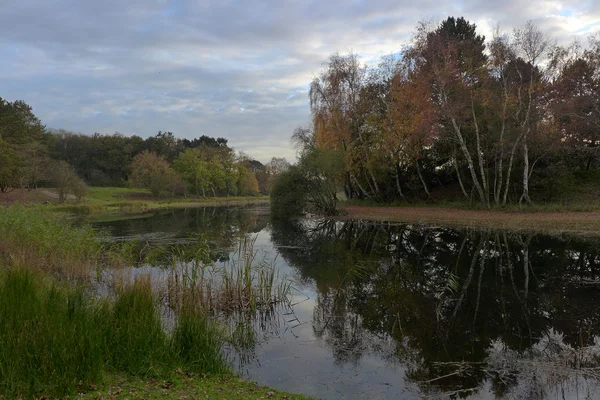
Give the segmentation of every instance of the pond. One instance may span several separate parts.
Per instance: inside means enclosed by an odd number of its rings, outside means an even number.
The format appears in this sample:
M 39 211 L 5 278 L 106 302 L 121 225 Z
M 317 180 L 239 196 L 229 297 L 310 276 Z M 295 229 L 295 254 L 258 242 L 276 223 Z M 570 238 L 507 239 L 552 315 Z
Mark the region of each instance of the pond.
M 134 219 L 97 223 L 115 240 L 136 238 L 151 247 L 160 243 L 184 243 L 200 235 L 208 240 L 218 259 L 227 259 L 244 238 L 253 240 L 257 258 L 276 266 L 280 276 L 293 282 L 289 305 L 256 326 L 258 339 L 251 350 L 235 357 L 238 373 L 267 386 L 324 399 L 381 399 L 462 398 L 485 399 L 600 399 L 600 243 L 599 239 L 470 229 L 455 229 L 379 222 L 314 220 L 272 221 L 267 206 L 239 206 L 160 211 Z

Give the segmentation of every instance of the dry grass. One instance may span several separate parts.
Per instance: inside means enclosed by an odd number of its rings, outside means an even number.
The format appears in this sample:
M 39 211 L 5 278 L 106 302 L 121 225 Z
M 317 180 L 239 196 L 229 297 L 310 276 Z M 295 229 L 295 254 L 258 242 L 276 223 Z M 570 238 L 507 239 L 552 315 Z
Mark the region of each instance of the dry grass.
M 518 231 L 542 231 L 557 234 L 561 233 L 591 235 L 595 236 L 600 235 L 600 211 L 569 212 L 535 212 L 484 210 L 466 210 L 445 208 L 423 207 L 377 207 L 346 205 L 340 208 L 347 214 L 340 219 L 359 219 L 432 225 L 485 228 Z

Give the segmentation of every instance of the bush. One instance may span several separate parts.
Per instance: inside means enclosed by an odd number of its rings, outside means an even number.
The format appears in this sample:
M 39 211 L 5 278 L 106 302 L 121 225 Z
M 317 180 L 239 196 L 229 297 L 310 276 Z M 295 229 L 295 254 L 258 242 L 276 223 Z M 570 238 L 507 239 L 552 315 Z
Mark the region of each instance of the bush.
M 69 191 L 75 196 L 76 203 L 80 203 L 86 197 L 88 193 L 88 187 L 84 180 L 76 176 L 75 176 L 70 183 L 69 187 Z
M 278 176 L 273 185 L 270 198 L 271 204 L 271 211 L 274 217 L 279 218 L 288 218 L 301 215 L 306 211 L 308 200 L 308 181 L 298 166 L 293 166 Z
M 337 198 L 336 194 L 340 186 L 340 175 L 343 170 L 343 161 L 341 153 L 335 150 L 315 149 L 303 154 L 297 166 L 291 166 L 276 179 L 271 192 L 271 209 L 275 218 L 287 218 L 300 215 L 306 212 L 313 212 L 318 214 L 331 216 L 337 214 Z

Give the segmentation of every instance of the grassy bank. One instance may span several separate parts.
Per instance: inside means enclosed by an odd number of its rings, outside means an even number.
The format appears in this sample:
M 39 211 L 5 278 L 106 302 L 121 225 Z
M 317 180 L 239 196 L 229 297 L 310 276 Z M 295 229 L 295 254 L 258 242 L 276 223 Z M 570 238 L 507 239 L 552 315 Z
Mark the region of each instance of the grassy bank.
M 243 263 L 218 279 L 223 285 L 201 279 L 205 264 L 191 265 L 173 257 L 173 276 L 178 285 L 169 284 L 167 289 L 155 286 L 149 276 L 126 280 L 119 278 L 108 282 L 108 288 L 98 292 L 94 279 L 102 269 L 114 269 L 127 264 L 127 246 L 120 248 L 106 247 L 94 231 L 87 227 L 74 227 L 54 213 L 38 209 L 14 206 L 0 209 L 0 341 L 0 398 L 32 398 L 73 396 L 94 398 L 98 395 L 117 398 L 121 396 L 151 398 L 205 397 L 218 398 L 256 398 L 286 395 L 233 378 L 227 348 L 236 348 L 239 340 L 229 326 L 213 317 L 214 313 L 226 309 L 256 311 L 261 303 L 272 304 L 279 289 L 272 282 L 272 275 L 264 275 Z
M 179 368 L 190 372 L 210 374 L 229 373 L 228 365 L 221 349 L 223 335 L 201 315 L 182 313 L 171 335 L 163 331 L 160 317 L 148 284 L 140 281 L 122 290 L 114 300 L 93 301 L 81 288 L 67 288 L 46 280 L 27 270 L 11 270 L 4 273 L 0 281 L 0 342 L 4 344 L 0 349 L 0 391 L 10 397 L 36 397 L 47 395 L 58 397 L 75 393 L 85 387 L 101 382 L 105 371 L 113 371 L 141 377 L 165 376 Z
M 179 208 L 209 206 L 220 205 L 238 205 L 268 202 L 268 197 L 263 196 L 231 197 L 224 197 L 206 198 L 193 196 L 189 197 L 180 196 L 156 197 L 141 189 L 113 187 L 93 187 L 89 189 L 88 194 L 82 203 L 76 204 L 72 201 L 68 201 L 68 204 L 60 205 L 56 205 L 56 210 L 76 213 L 113 212 L 127 212 L 131 213 L 147 211 L 166 208 Z
M 14 206 L 0 209 L 0 261 L 5 265 L 17 268 L 28 268 L 65 277 L 89 276 L 91 269 L 99 264 L 102 256 L 102 245 L 95 231 L 88 227 L 74 227 L 67 223 L 62 217 L 43 209 L 34 208 L 30 209 L 19 206 Z
M 211 399 L 215 400 L 238 399 L 258 400 L 263 399 L 275 399 L 302 400 L 307 398 L 300 395 L 277 391 L 233 376 L 209 376 L 193 374 L 183 374 L 179 372 L 167 380 L 147 379 L 120 377 L 111 378 L 113 383 L 110 387 L 96 388 L 85 394 L 69 397 L 75 399 L 145 399 L 149 400 L 156 399 Z
M 344 215 L 339 219 L 363 219 L 367 220 L 421 224 L 508 230 L 515 231 L 540 231 L 555 234 L 569 234 L 600 235 L 600 210 L 594 211 L 575 211 L 564 208 L 555 209 L 551 208 L 507 209 L 469 209 L 459 204 L 452 206 L 445 204 L 422 206 L 423 205 L 398 206 L 362 204 L 354 202 L 350 204 L 344 203 L 339 206 Z
M 252 196 L 202 197 L 190 196 L 186 197 L 178 195 L 173 196 L 155 197 L 148 192 L 141 189 L 118 187 L 90 187 L 87 196 L 78 204 L 71 195 L 64 204 L 58 204 L 58 196 L 55 190 L 51 188 L 44 188 L 33 190 L 16 190 L 9 193 L 0 193 L 0 206 L 7 206 L 15 204 L 39 205 L 59 211 L 82 214 L 101 213 L 136 213 L 167 208 L 184 208 L 223 205 L 238 205 L 268 203 L 269 196 Z

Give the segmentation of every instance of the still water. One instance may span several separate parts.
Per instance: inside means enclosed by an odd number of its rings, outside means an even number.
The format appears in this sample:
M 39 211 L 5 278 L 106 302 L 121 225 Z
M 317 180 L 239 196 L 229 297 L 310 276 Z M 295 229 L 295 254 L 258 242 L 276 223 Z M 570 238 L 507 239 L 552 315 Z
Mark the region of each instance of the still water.
M 460 398 L 483 399 L 600 399 L 600 240 L 592 238 L 560 237 L 529 233 L 514 233 L 360 221 L 334 221 L 322 220 L 272 221 L 267 206 L 244 206 L 162 211 L 138 218 L 97 224 L 114 240 L 135 238 L 150 247 L 164 242 L 183 243 L 201 236 L 208 240 L 217 259 L 227 259 L 242 238 L 253 238 L 257 259 L 276 265 L 279 275 L 294 281 L 290 304 L 257 326 L 257 343 L 251 350 L 235 357 L 238 372 L 263 385 L 325 399 L 385 399 Z

